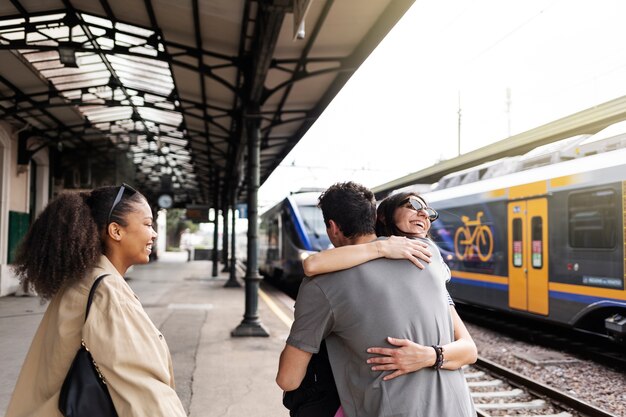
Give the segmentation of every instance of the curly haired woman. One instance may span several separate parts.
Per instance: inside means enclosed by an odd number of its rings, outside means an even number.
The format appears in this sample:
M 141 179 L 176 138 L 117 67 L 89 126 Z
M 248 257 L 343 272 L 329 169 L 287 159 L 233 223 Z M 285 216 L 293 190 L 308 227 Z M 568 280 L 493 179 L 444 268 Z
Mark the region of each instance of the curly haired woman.
M 6 417 L 47 416 L 61 416 L 58 406 L 60 390 L 71 363 L 83 339 L 105 379 L 118 416 L 155 416 L 181 417 L 187 415 L 174 389 L 174 377 L 169 350 L 163 336 L 151 321 L 123 276 L 131 265 L 148 263 L 155 235 L 152 212 L 144 196 L 125 184 L 120 187 L 102 187 L 87 193 L 64 193 L 51 202 L 32 225 L 18 251 L 15 268 L 25 289 L 33 288 L 42 298 L 50 301 L 25 360 L 7 411 Z M 86 323 L 84 317 L 88 294 L 96 278 L 105 275 L 97 288 Z

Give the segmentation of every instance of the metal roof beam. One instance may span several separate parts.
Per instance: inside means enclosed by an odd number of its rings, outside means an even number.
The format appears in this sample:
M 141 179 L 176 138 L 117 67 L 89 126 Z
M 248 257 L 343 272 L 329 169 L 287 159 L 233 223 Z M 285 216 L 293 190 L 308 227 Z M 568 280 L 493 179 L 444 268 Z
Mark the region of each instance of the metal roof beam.
M 166 56 L 166 60 L 173 78 L 174 86 L 174 91 L 173 89 L 174 96 L 173 98 L 181 103 L 181 112 L 183 119 L 181 126 L 187 137 L 188 130 L 186 120 L 186 116 L 190 115 L 183 106 L 183 102 L 191 103 L 197 105 L 189 100 L 181 100 L 177 92 L 179 91 L 177 86 L 175 77 L 172 75 L 174 74 L 173 67 L 174 62 L 171 54 L 167 53 Z M 153 5 L 151 0 L 144 0 L 144 4 L 153 28 L 160 28 L 158 24 Z M 192 146 L 193 138 L 188 134 L 188 142 L 185 147 L 189 152 L 190 160 L 194 161 L 193 147 Z M 198 183 L 199 189 L 195 195 L 199 195 L 206 196 L 207 191 L 204 183 Z M 162 31 L 158 29 L 158 33 L 161 41 L 167 49 L 168 44 L 164 38 Z M 193 169 L 195 174 L 197 167 L 194 165 Z
M 75 133 L 56 117 L 45 109 L 39 110 L 47 117 L 59 126 L 60 130 L 64 132 L 70 133 L 71 137 L 72 138 L 87 145 L 87 146 L 91 146 L 91 144 L 83 139 L 83 138 L 75 135 Z M 8 88 L 12 90 L 16 96 L 21 97 L 25 97 L 28 102 L 32 105 L 36 102 L 29 96 L 25 94 L 9 81 L 7 79 L 0 75 L 0 83 L 5 84 Z M 111 162 L 111 159 L 106 158 L 107 162 Z M 45 136 L 49 138 L 49 136 Z M 59 140 L 61 139 L 59 136 Z
M 248 101 L 252 103 L 260 103 L 262 98 L 264 85 L 274 52 L 285 15 L 289 11 L 288 2 L 277 0 L 265 1 L 258 2 L 257 15 L 255 21 L 255 34 L 254 45 L 252 49 L 251 65 L 249 77 L 248 96 Z
M 211 78 L 221 84 L 229 90 L 236 94 L 238 93 L 233 85 L 229 83 L 224 79 L 213 73 L 213 67 L 203 63 L 202 62 L 199 66 L 187 63 L 182 61 L 178 61 L 170 57 L 171 64 L 179 66 L 202 74 Z
M 204 75 L 199 72 L 198 74 L 198 78 L 200 85 L 202 104 L 203 122 L 205 134 L 203 135 L 208 146 L 211 146 L 210 131 L 208 122 L 207 103 L 206 85 L 205 84 Z M 202 46 L 201 29 L 199 15 L 199 5 L 198 0 L 192 0 L 192 5 L 194 28 L 195 40 L 197 49 L 201 50 Z M 197 59 L 198 63 L 198 67 L 202 67 L 204 63 L 202 55 L 198 55 Z M 215 163 L 209 152 L 208 157 L 211 163 Z M 227 129 L 223 129 L 227 134 L 229 133 Z
M 352 53 L 348 59 L 351 62 L 364 62 L 368 55 L 382 40 L 414 2 L 414 0 L 393 0 L 387 6 L 385 10 L 377 22 L 369 31 Z M 353 70 L 340 72 L 313 109 L 309 112 L 310 119 L 305 121 L 293 136 L 292 146 L 287 146 L 276 158 L 261 178 L 261 185 L 288 154 L 307 131 L 349 79 L 358 67 Z
M 239 177 L 240 172 L 239 168 L 243 161 L 244 148 L 243 133 L 243 125 L 242 106 L 243 108 L 242 94 L 235 94 L 233 99 L 230 130 L 232 138 L 228 146 L 228 158 L 226 169 L 231 171 L 225 176 L 229 179 L 230 183 L 225 185 L 225 189 L 230 188 L 234 195 L 238 193 L 234 190 L 239 188 L 239 184 L 244 179 Z M 238 50 L 238 57 L 243 57 L 245 53 L 245 48 L 248 37 L 248 28 L 251 23 L 250 14 L 250 1 L 245 0 L 243 9 Z M 236 79 L 236 91 L 242 91 L 242 81 L 244 77 L 244 69 L 242 65 L 238 65 Z
M 150 20 L 150 22 L 153 28 L 159 28 L 159 27 L 151 0 L 144 0 L 144 4 Z M 162 32 L 158 34 L 162 35 Z
M 35 45 L 29 44 L 23 39 L 3 39 L 3 43 L 0 46 L 0 50 L 28 50 L 51 51 L 58 51 L 58 45 Z M 118 45 L 114 45 L 109 49 L 100 51 L 101 53 L 109 55 L 112 54 L 134 56 L 143 58 L 158 59 L 162 60 L 166 58 L 159 51 L 156 57 L 143 54 L 137 52 L 133 52 L 134 46 L 127 47 Z M 94 53 L 98 51 L 92 48 L 88 48 L 80 45 L 74 45 L 75 52 L 85 52 Z M 132 36 L 139 37 L 136 34 Z
M 274 116 L 278 117 L 289 93 L 294 84 L 302 80 L 330 73 L 349 72 L 353 73 L 356 69 L 356 67 L 349 67 L 341 66 L 339 67 L 319 70 L 317 71 L 309 72 L 303 69 L 299 71 L 294 71 L 292 78 L 281 83 L 270 89 L 265 89 L 262 102 L 264 102 L 275 93 L 285 87 L 285 92 L 282 97 L 279 105 L 279 109 Z
M 223 60 L 234 66 L 239 65 L 239 58 L 204 49 L 194 47 L 163 39 L 162 34 L 158 33 L 161 38 L 161 43 L 166 47 L 178 49 L 185 52 L 179 53 L 170 53 L 171 56 L 178 56 L 185 55 L 195 57 L 203 55 L 209 57 Z M 39 12 L 27 12 L 20 4 L 17 0 L 11 0 L 21 14 L 5 16 L 0 20 L 6 20 L 25 19 L 56 14 L 63 14 L 67 13 L 67 9 L 57 9 Z M 156 22 L 156 17 L 152 6 L 150 0 L 145 0 L 146 7 L 152 26 L 148 27 L 139 25 L 133 23 L 132 25 L 145 30 L 152 31 L 158 30 L 159 26 Z M 96 13 L 89 12 L 90 15 L 117 22 L 109 5 L 109 10 L 106 9 L 105 4 L 108 4 L 107 0 L 100 0 L 101 4 L 105 10 L 106 16 L 103 16 Z M 15 23 L 17 24 L 1 26 L 3 30 L 14 28 L 23 28 L 23 23 Z M 113 33 L 117 32 L 126 33 L 118 29 L 105 28 L 94 23 L 90 24 L 106 30 Z M 119 47 L 114 53 L 126 53 L 132 55 L 133 53 L 128 51 L 129 48 Z M 165 59 L 162 52 L 159 51 L 158 59 Z M 72 8 L 77 12 L 83 13 L 80 9 Z M 141 35 L 135 34 L 131 35 L 135 37 L 141 37 Z M 222 64 L 216 67 L 223 67 Z
M 109 0 L 100 0 L 100 3 L 105 12 L 108 19 L 112 22 L 116 22 L 117 20 L 108 1 Z
M 13 110 L 7 112 L 9 115 L 18 113 L 23 111 L 48 109 L 55 108 L 80 106 L 83 107 L 100 106 L 113 107 L 122 106 L 126 107 L 130 105 L 121 103 L 127 100 L 101 99 L 96 99 L 99 101 L 89 102 L 85 102 L 80 99 L 64 99 L 60 102 L 52 103 L 48 100 L 42 101 L 28 100 L 24 97 L 18 97 L 14 96 L 15 97 L 6 99 L 14 99 L 16 104 L 23 102 L 31 103 L 31 107 L 14 108 Z M 162 111 L 172 111 L 158 106 L 154 103 L 145 103 L 141 106 Z M 30 95 L 31 98 L 37 95 Z
M 171 41 L 163 40 L 164 46 L 175 49 L 179 49 L 184 52 L 181 53 L 173 52 L 169 54 L 173 57 L 177 57 L 182 55 L 186 55 L 194 57 L 200 57 L 205 56 L 222 60 L 228 62 L 232 66 L 237 66 L 239 63 L 239 58 L 231 56 L 204 49 L 200 46 L 196 45 L 196 47 L 185 45 L 175 42 Z
M 26 9 L 23 7 L 19 1 L 20 0 L 11 0 L 11 2 L 13 5 L 23 17 L 27 18 L 28 17 L 28 13 Z
M 275 113 L 272 121 L 269 126 L 271 126 L 278 122 L 281 116 L 281 112 L 295 82 L 300 80 L 306 78 L 306 74 L 301 74 L 304 72 L 306 59 L 312 48 L 334 2 L 334 0 L 327 0 L 315 27 L 304 48 L 297 62 L 295 70 L 293 71 L 291 79 L 286 82 L 282 83 L 270 90 L 264 89 L 262 102 L 264 102 L 275 92 L 286 87 L 278 105 L 278 109 Z M 267 128 L 261 140 L 261 146 L 267 146 L 268 138 L 272 130 Z
M 69 12 L 67 13 L 74 13 L 78 18 L 80 27 L 93 47 L 93 51 L 99 56 L 116 83 L 118 88 L 122 91 L 124 95 L 129 102 L 129 106 L 133 109 L 133 113 L 138 113 L 137 106 L 131 101 L 131 96 L 128 92 L 126 87 L 117 74 L 111 63 L 97 43 L 91 31 L 82 18 L 79 17 L 77 12 L 69 0 L 62 0 Z M 142 119 L 145 128 L 147 131 L 147 127 Z M 112 86 L 111 90 L 115 90 Z
M 284 0 L 257 1 L 256 14 L 254 18 L 250 18 L 248 8 L 244 13 L 242 25 L 243 26 L 240 41 L 240 49 L 245 49 L 246 38 L 248 26 L 253 20 L 255 26 L 251 47 L 248 53 L 240 51 L 240 57 L 245 57 L 243 76 L 244 82 L 241 89 L 243 94 L 241 102 L 240 112 L 237 119 L 237 147 L 233 155 L 234 159 L 232 167 L 231 175 L 238 176 L 240 167 L 243 162 L 243 156 L 246 149 L 247 139 L 244 127 L 247 117 L 247 112 L 252 110 L 254 114 L 258 114 L 265 84 L 280 31 L 286 13 L 291 11 L 291 2 Z M 244 178 L 238 178 L 243 183 Z
M 79 15 L 69 0 L 62 0 L 68 10 L 68 13 L 74 13 L 78 19 L 80 27 L 93 47 L 94 51 L 100 58 L 116 83 L 116 88 L 120 89 L 128 101 L 133 113 L 133 117 L 137 117 L 139 122 L 144 125 L 144 131 L 149 132 L 148 126 L 146 122 L 149 121 L 140 115 L 138 107 L 134 103 L 126 87 L 113 67 L 107 56 L 99 46 L 89 27 Z M 169 161 L 166 161 L 164 165 L 168 167 L 173 168 Z M 111 86 L 112 94 L 114 89 Z

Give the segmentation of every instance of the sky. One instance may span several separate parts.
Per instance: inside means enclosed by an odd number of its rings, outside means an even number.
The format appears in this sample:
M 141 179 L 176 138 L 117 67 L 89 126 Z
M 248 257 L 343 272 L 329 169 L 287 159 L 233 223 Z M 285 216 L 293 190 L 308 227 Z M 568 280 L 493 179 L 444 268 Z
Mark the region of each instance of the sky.
M 349 81 L 287 157 L 260 188 L 259 203 L 263 211 L 293 192 L 305 187 L 325 188 L 335 182 L 351 180 L 373 187 L 457 156 L 460 135 L 460 152 L 465 153 L 616 98 L 626 95 L 626 49 L 623 45 L 626 34 L 626 0 L 417 0 Z

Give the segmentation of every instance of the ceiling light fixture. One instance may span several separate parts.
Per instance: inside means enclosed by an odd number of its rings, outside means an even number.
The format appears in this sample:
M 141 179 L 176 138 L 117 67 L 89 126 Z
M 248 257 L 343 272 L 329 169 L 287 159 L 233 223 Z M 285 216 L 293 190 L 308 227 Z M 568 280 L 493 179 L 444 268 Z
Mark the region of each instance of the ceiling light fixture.
M 63 43 L 59 43 L 58 50 L 60 62 L 66 67 L 79 68 L 77 61 L 76 54 L 76 47 L 74 43 L 70 42 Z

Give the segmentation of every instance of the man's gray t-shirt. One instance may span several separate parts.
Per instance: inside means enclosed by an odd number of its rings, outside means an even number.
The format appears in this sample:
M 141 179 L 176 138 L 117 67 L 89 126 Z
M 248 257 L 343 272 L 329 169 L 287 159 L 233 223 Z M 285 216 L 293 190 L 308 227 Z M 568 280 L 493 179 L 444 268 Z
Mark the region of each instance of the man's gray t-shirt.
M 405 338 L 426 346 L 447 344 L 454 340 L 453 325 L 445 295 L 445 281 L 442 277 L 443 271 L 438 265 L 439 259 L 435 259 L 423 270 L 418 269 L 410 261 L 378 259 L 350 269 L 303 280 L 295 306 L 295 319 L 287 343 L 306 352 L 317 353 L 322 340 L 326 339 L 331 365 L 346 417 L 443 417 L 447 416 L 462 417 L 476 416 L 468 388 L 461 370 L 454 371 L 426 368 L 385 382 L 381 378 L 390 372 L 371 371 L 371 366 L 365 362 L 371 356 L 365 351 L 369 347 L 393 347 L 386 342 L 386 337 Z M 431 241 L 425 240 L 430 246 L 434 257 L 442 257 Z

